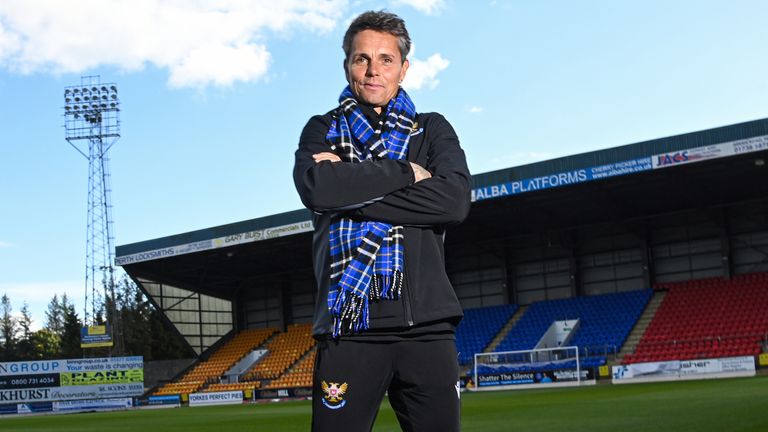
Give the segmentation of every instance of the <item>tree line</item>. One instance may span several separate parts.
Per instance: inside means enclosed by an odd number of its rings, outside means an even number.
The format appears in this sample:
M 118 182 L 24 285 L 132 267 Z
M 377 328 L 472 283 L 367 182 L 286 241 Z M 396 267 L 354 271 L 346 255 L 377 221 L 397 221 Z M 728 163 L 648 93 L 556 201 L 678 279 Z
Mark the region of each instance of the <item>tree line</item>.
M 114 306 L 116 318 L 119 322 L 117 334 L 111 334 L 116 346 L 112 348 L 80 348 L 81 329 L 84 325 L 73 304 L 66 294 L 54 295 L 47 306 L 43 327 L 33 331 L 33 320 L 26 301 L 20 308 L 18 317 L 13 314 L 14 309 L 9 297 L 4 293 L 0 299 L 0 362 L 128 355 L 141 355 L 146 360 L 161 360 L 193 357 L 193 354 L 177 333 L 167 327 L 161 315 L 131 279 L 124 275 L 116 284 L 114 305 L 108 300 L 96 315 L 95 320 L 97 324 L 105 324 L 104 311 Z

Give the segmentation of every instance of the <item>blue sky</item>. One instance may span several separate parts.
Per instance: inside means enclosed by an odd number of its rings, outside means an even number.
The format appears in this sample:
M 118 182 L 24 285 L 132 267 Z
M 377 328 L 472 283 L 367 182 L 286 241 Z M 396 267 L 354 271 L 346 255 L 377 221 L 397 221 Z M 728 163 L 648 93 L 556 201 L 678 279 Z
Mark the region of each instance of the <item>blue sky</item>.
M 766 52 L 768 3 L 760 1 L 437 1 L 207 1 L 115 0 L 109 1 L 5 0 L 0 5 L 0 292 L 9 294 L 16 312 L 28 301 L 38 328 L 43 322 L 43 310 L 53 294 L 68 293 L 81 315 L 84 292 L 87 161 L 63 140 L 63 87 L 79 84 L 82 75 L 101 75 L 101 82 L 116 82 L 120 90 L 122 136 L 109 153 L 116 244 L 121 245 L 301 208 L 290 177 L 299 132 L 309 117 L 332 109 L 343 86 L 341 38 L 350 20 L 364 10 L 386 8 L 405 18 L 414 44 L 406 85 L 419 111 L 440 111 L 456 128 L 473 174 L 655 138 L 768 117 L 768 56 Z

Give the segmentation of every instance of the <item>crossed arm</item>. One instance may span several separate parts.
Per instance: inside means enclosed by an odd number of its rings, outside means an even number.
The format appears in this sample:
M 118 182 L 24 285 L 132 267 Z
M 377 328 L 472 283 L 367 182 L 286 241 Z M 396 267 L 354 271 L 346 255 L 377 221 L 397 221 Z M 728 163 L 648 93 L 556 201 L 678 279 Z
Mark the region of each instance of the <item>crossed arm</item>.
M 311 155 L 316 164 L 323 161 L 338 162 L 342 162 L 339 156 L 333 153 L 329 152 L 322 152 Z M 431 173 L 424 168 L 414 163 L 409 162 L 413 171 L 415 180 L 414 183 L 424 180 L 431 177 Z
M 329 152 L 325 139 L 327 124 L 323 117 L 317 116 L 310 120 L 303 132 L 296 155 L 294 171 L 294 181 L 303 203 L 310 209 L 318 213 L 329 212 L 343 213 L 349 217 L 361 220 L 374 220 L 401 225 L 424 226 L 435 226 L 461 222 L 469 211 L 469 188 L 470 178 L 464 155 L 454 131 L 442 116 L 433 116 L 429 133 L 425 132 L 421 146 L 425 151 L 424 166 L 403 160 L 369 160 L 358 163 L 343 163 L 336 154 Z

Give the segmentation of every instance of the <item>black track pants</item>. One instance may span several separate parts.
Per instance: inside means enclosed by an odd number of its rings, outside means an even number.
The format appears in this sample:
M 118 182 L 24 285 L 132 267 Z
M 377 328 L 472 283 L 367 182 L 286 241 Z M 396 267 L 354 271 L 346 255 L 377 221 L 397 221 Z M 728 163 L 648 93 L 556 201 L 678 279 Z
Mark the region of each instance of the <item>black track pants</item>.
M 388 391 L 389 400 L 404 431 L 426 432 L 430 431 L 451 432 L 460 430 L 460 401 L 458 389 L 459 373 L 455 341 L 448 340 L 382 342 L 331 340 L 319 342 L 314 374 L 312 431 L 338 431 L 363 432 L 371 430 L 384 395 Z

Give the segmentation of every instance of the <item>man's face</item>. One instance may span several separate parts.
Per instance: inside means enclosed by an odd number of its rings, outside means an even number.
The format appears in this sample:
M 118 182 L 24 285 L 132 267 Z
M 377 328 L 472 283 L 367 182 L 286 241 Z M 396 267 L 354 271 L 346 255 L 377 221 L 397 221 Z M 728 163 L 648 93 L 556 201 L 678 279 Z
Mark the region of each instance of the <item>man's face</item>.
M 345 72 L 352 91 L 359 101 L 373 106 L 376 111 L 380 113 L 382 108 L 398 93 L 399 84 L 405 76 L 409 65 L 408 61 L 402 62 L 396 37 L 390 34 L 371 30 L 363 30 L 355 35 L 352 41 L 349 58 L 345 62 Z

